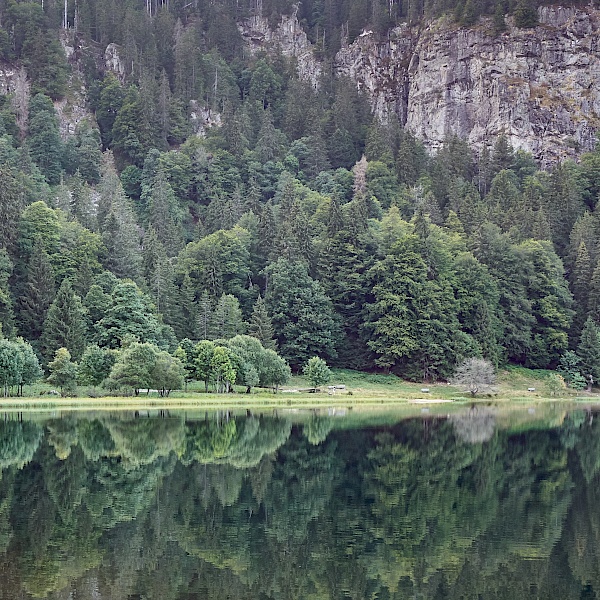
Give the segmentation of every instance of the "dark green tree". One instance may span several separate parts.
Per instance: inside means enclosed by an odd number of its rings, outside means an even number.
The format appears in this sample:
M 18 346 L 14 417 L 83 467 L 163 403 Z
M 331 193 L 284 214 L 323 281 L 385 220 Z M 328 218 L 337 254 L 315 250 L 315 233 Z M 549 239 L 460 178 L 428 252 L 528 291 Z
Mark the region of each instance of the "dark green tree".
M 581 373 L 586 379 L 591 375 L 595 383 L 600 381 L 600 328 L 589 316 L 584 325 L 577 348 L 577 355 L 581 360 Z
M 30 100 L 28 127 L 28 141 L 29 151 L 33 162 L 37 165 L 49 184 L 59 184 L 62 170 L 61 163 L 61 151 L 62 143 L 60 138 L 57 119 L 52 102 L 48 97 L 42 94 L 38 94 Z
M 55 292 L 55 284 L 53 270 L 48 255 L 43 247 L 43 242 L 38 239 L 34 245 L 27 271 L 27 279 L 19 298 L 19 306 L 18 317 L 20 333 L 28 340 L 33 341 L 38 340 L 42 332 L 42 328 L 48 310 L 54 298 Z
M 265 296 L 265 303 L 271 315 L 276 337 L 282 356 L 287 359 L 293 368 L 298 368 L 314 355 L 320 355 L 330 359 L 336 356 L 336 344 L 339 334 L 339 327 L 335 319 L 331 300 L 327 297 L 319 283 L 310 277 L 305 264 L 301 262 L 293 262 L 286 259 L 280 259 L 268 267 L 269 282 Z
M 264 348 L 269 349 L 276 350 L 276 343 L 274 339 L 274 332 L 273 325 L 263 298 L 259 295 L 254 305 L 253 310 L 248 327 L 248 334 L 258 339 Z
M 84 351 L 86 343 L 86 330 L 84 318 L 84 313 L 81 300 L 74 291 L 70 280 L 65 279 L 61 285 L 49 309 L 43 325 L 43 329 L 40 340 L 42 354 L 48 362 L 59 348 L 65 348 L 69 351 L 72 358 L 76 361 L 80 359 Z
M 48 365 L 49 374 L 47 381 L 52 384 L 59 386 L 62 396 L 67 396 L 74 395 L 76 391 L 76 386 L 78 370 L 77 364 L 72 362 L 70 352 L 65 348 L 60 348 L 55 352 L 54 359 Z

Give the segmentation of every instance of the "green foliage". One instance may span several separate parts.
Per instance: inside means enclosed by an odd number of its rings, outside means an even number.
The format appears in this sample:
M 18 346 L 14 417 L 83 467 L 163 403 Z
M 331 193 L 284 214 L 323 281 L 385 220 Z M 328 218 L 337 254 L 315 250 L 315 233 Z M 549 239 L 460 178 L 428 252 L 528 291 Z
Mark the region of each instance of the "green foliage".
M 270 283 L 264 300 L 272 316 L 272 322 L 277 334 L 277 340 L 282 356 L 287 359 L 292 367 L 298 368 L 312 356 L 319 354 L 331 358 L 336 356 L 335 346 L 338 334 L 338 329 L 330 299 L 325 294 L 320 284 L 309 276 L 305 264 L 300 262 L 292 262 L 286 259 L 280 259 L 269 267 Z
M 76 385 L 78 373 L 78 367 L 76 363 L 71 362 L 71 356 L 69 352 L 66 348 L 58 348 L 54 355 L 54 360 L 48 364 L 48 368 L 49 374 L 46 380 L 52 384 L 57 385 L 60 389 L 62 396 L 70 396 L 75 394 L 76 390 Z
M 117 355 L 117 351 L 105 348 L 101 348 L 96 345 L 89 345 L 85 350 L 79 363 L 78 378 L 79 385 L 88 385 L 97 386 L 101 385 L 104 380 L 109 377 L 110 372 L 116 361 Z
M 600 327 L 588 316 L 582 331 L 579 344 L 577 348 L 577 356 L 581 359 L 580 372 L 588 381 L 590 376 L 594 382 L 600 381 Z
M 28 130 L 29 134 L 28 141 L 30 154 L 33 162 L 37 165 L 49 184 L 55 184 L 59 183 L 62 170 L 61 165 L 61 144 L 58 127 L 58 121 L 51 100 L 42 94 L 38 94 L 31 99 L 29 109 Z
M 315 356 L 310 358 L 304 366 L 302 371 L 304 375 L 312 385 L 312 386 L 316 388 L 328 382 L 331 378 L 331 372 L 325 361 L 319 357 Z
M 44 324 L 40 341 L 43 356 L 49 360 L 59 348 L 66 348 L 77 362 L 81 357 L 86 344 L 86 334 L 83 309 L 80 298 L 74 293 L 70 279 L 65 279 L 62 284 L 49 308 Z
M 562 356 L 558 367 L 558 371 L 565 381 L 568 386 L 577 389 L 582 389 L 585 384 L 585 380 L 580 371 L 581 369 L 581 360 L 574 351 L 567 351 Z

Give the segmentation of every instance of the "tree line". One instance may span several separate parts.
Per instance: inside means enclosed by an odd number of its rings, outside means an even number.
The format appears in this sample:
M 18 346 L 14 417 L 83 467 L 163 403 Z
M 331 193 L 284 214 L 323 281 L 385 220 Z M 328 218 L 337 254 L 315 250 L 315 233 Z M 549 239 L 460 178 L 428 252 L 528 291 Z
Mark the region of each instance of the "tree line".
M 142 69 L 119 77 L 90 68 L 84 75 L 95 120 L 81 122 L 74 134 L 62 137 L 50 90 L 42 90 L 25 71 L 22 87 L 0 101 L 0 321 L 7 340 L 27 339 L 45 369 L 63 347 L 78 364 L 88 347 L 117 351 L 134 342 L 174 354 L 183 339 L 219 342 L 250 333 L 298 371 L 316 355 L 335 366 L 390 371 L 410 379 L 446 379 L 464 357 L 481 357 L 496 365 L 513 363 L 535 368 L 556 368 L 570 350 L 581 361 L 581 376 L 599 378 L 600 286 L 598 196 L 600 189 L 600 151 L 542 170 L 528 153 L 514 150 L 502 135 L 480 151 L 451 135 L 434 157 L 393 117 L 385 123 L 371 117 L 366 100 L 349 80 L 326 72 L 318 89 L 298 79 L 294 65 L 283 57 L 225 58 L 203 30 L 186 33 L 198 24 L 182 19 L 178 39 L 202 44 L 200 55 L 187 50 L 180 55 L 208 61 L 202 71 L 196 63 L 182 70 Z M 193 133 L 192 100 L 219 110 L 223 125 L 209 129 L 203 137 Z M 167 6 L 129 6 L 145 13 L 146 34 L 178 7 L 176 1 Z M 27 3 L 11 4 L 2 10 L 40 11 Z M 18 27 L 6 31 L 14 46 Z M 138 59 L 151 56 L 138 48 Z

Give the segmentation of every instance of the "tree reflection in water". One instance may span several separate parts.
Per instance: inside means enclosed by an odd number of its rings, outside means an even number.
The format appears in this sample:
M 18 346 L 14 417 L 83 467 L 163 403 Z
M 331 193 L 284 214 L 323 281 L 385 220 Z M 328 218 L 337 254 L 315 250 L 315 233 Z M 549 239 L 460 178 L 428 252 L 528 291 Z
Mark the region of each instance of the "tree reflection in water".
M 388 426 L 348 427 L 344 420 L 311 414 L 301 422 L 262 416 L 235 417 L 222 412 L 194 422 L 181 417 L 130 419 L 112 416 L 82 415 L 42 422 L 0 421 L 0 600 L 19 598 L 140 598 L 161 600 L 220 599 L 432 599 L 598 598 L 600 588 L 600 421 L 582 412 L 568 414 L 559 426 L 498 427 L 494 412 L 485 408 L 446 418 L 410 419 Z

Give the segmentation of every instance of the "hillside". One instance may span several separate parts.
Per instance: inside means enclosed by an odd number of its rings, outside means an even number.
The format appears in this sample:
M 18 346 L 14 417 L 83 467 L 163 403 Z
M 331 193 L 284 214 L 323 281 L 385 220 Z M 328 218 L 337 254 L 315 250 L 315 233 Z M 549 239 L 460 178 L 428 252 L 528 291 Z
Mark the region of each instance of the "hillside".
M 416 380 L 446 379 L 464 356 L 483 356 L 499 366 L 508 363 L 600 376 L 600 220 L 597 205 L 600 186 L 600 153 L 593 149 L 598 51 L 593 43 L 598 14 L 593 8 L 535 6 L 522 2 L 504 7 L 425 3 L 420 14 L 406 14 L 392 1 L 384 24 L 375 9 L 352 20 L 357 3 L 340 4 L 336 16 L 314 5 L 177 2 L 7 3 L 1 6 L 0 48 L 3 61 L 0 142 L 0 319 L 5 336 L 25 338 L 47 366 L 58 348 L 67 347 L 76 362 L 98 349 L 104 358 L 137 339 L 173 353 L 182 340 L 224 340 L 247 331 L 278 350 L 296 372 L 314 354 L 339 367 L 389 371 Z

